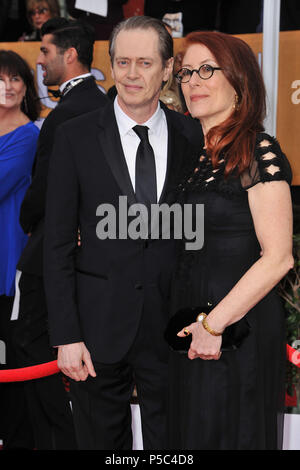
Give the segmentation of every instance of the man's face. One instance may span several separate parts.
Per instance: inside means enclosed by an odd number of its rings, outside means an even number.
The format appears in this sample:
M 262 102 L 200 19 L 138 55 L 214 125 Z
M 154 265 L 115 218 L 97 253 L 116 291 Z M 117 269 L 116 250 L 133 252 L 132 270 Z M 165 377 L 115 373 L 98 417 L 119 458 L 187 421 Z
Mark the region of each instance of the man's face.
M 112 68 L 112 74 L 118 93 L 118 101 L 123 111 L 130 115 L 137 110 L 139 113 L 144 111 L 149 114 L 149 110 L 155 111 L 161 90 L 162 82 L 167 81 L 172 71 L 173 59 L 169 60 L 166 66 L 163 63 L 159 51 L 158 35 L 155 30 L 151 29 L 146 30 L 138 29 L 137 30 L 121 31 L 116 38 L 115 47 L 115 53 Z
M 45 86 L 61 85 L 65 81 L 64 79 L 66 71 L 66 65 L 64 59 L 64 54 L 60 52 L 58 48 L 51 42 L 53 38 L 51 34 L 48 34 L 43 36 L 41 45 L 40 49 L 40 53 L 37 60 L 37 64 L 41 64 L 43 71 L 43 82 Z

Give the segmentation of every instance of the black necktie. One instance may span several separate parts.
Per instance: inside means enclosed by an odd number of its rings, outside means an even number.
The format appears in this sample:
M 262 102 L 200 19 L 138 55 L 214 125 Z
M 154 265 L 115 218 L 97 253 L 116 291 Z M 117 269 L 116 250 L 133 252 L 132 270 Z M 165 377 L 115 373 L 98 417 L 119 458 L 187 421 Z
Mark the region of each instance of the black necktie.
M 144 203 L 149 209 L 151 204 L 155 204 L 157 201 L 157 189 L 156 176 L 155 159 L 153 149 L 149 142 L 148 135 L 148 127 L 146 126 L 136 125 L 133 129 L 141 140 L 141 141 L 137 150 L 136 161 L 135 188 L 136 197 L 139 203 Z

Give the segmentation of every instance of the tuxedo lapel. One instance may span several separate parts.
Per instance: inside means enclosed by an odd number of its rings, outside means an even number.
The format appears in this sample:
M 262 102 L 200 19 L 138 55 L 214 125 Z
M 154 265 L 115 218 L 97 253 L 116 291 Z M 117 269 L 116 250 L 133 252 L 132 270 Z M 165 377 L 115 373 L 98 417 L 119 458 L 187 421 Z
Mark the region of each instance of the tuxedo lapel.
M 181 151 L 182 145 L 182 140 L 183 136 L 181 134 L 174 126 L 171 119 L 167 109 L 163 106 L 166 116 L 168 129 L 168 146 L 167 163 L 166 174 L 163 189 L 159 201 L 161 205 L 166 199 L 169 184 L 171 179 L 174 172 L 174 166 L 177 158 L 177 154 Z
M 133 204 L 137 202 L 135 196 L 124 154 L 116 121 L 112 105 L 110 104 L 101 110 L 101 116 L 98 122 L 98 139 L 101 149 L 102 154 L 104 155 L 109 166 L 120 189 L 122 194 L 127 196 L 127 200 L 129 205 Z
M 176 163 L 180 152 L 182 148 L 182 141 L 183 137 L 179 131 L 175 128 L 173 124 L 167 109 L 162 105 L 166 115 L 168 131 L 168 140 L 167 163 L 166 174 L 162 192 L 158 202 L 160 205 L 168 202 L 167 196 L 170 184 L 173 176 L 176 171 Z M 161 233 L 161 226 L 159 229 L 158 224 L 160 223 L 159 219 L 153 219 L 152 224 L 151 233 Z
M 169 123 L 167 119 L 168 125 L 168 144 L 167 163 L 166 174 L 164 183 L 162 191 L 159 200 L 160 205 L 164 201 L 166 193 L 167 185 L 171 169 L 172 163 L 173 158 L 172 158 L 174 146 L 174 130 L 170 122 Z

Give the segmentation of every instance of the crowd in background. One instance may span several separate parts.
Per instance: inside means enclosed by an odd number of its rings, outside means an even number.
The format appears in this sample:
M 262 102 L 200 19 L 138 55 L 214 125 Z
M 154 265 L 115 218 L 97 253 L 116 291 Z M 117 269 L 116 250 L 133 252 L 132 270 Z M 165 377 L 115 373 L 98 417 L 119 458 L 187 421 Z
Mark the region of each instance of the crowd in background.
M 173 37 L 182 37 L 195 30 L 212 30 L 232 34 L 248 34 L 262 32 L 263 22 L 263 0 L 212 0 L 208 3 L 203 0 L 164 0 L 160 1 L 150 0 L 108 0 L 108 9 L 106 18 L 77 8 L 77 0 L 0 0 L 0 42 L 35 41 L 40 41 L 40 30 L 43 24 L 51 18 L 60 17 L 85 21 L 92 26 L 95 32 L 95 40 L 108 40 L 114 26 L 125 18 L 142 14 L 161 19 L 164 23 Z M 300 3 L 296 0 L 281 0 L 281 12 L 280 27 L 281 31 L 300 29 Z M 171 82 L 165 86 L 161 98 L 168 106 L 180 112 L 185 112 L 186 108 L 176 84 Z M 114 98 L 116 90 L 114 86 L 107 91 L 110 98 Z
M 208 2 L 200 0 L 164 0 L 160 1 L 146 0 L 108 0 L 108 15 L 106 18 L 77 9 L 75 0 L 0 0 L 0 41 L 5 42 L 24 40 L 29 41 L 40 41 L 39 31 L 42 24 L 50 18 L 56 16 L 61 16 L 84 19 L 94 26 L 96 33 L 96 40 L 107 40 L 114 25 L 128 15 L 144 14 L 162 19 L 173 26 L 173 37 L 185 35 L 194 30 L 216 30 L 231 34 L 240 34 L 262 32 L 262 26 L 263 0 L 212 0 Z M 280 27 L 282 31 L 300 29 L 300 3 L 296 0 L 281 0 L 281 16 Z

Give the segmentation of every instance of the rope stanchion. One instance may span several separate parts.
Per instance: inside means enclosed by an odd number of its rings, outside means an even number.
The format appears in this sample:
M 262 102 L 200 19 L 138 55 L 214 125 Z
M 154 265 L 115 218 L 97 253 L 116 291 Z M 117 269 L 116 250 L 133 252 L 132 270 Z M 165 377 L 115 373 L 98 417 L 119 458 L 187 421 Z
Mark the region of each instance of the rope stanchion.
M 44 377 L 56 374 L 60 371 L 57 365 L 57 360 L 50 362 L 33 366 L 17 369 L 12 369 L 4 370 L 0 371 L 0 383 L 9 382 L 20 382 L 27 381 Z

